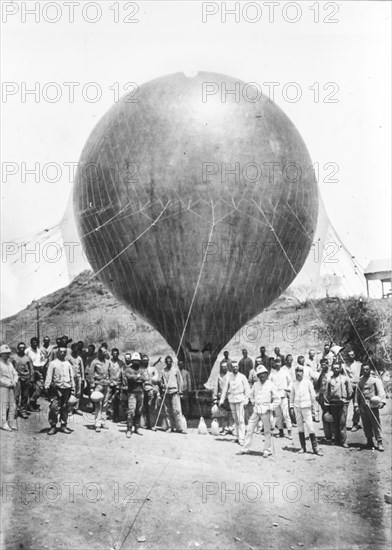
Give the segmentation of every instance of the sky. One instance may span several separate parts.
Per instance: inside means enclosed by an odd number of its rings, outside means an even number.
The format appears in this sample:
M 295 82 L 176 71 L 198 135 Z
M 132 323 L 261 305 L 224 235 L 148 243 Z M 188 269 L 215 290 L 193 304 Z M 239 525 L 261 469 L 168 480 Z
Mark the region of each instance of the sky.
M 10 268 L 16 254 L 7 254 L 7 246 L 58 224 L 63 215 L 73 184 L 73 164 L 77 163 L 82 149 L 93 127 L 130 83 L 142 84 L 157 77 L 180 71 L 190 75 L 200 70 L 226 74 L 259 85 L 263 93 L 272 97 L 270 82 L 276 82 L 273 99 L 293 121 L 305 141 L 313 162 L 319 166 L 319 188 L 331 221 L 346 246 L 365 268 L 370 259 L 391 257 L 391 106 L 391 2 L 280 2 L 271 13 L 271 2 L 252 2 L 235 6 L 235 2 L 71 2 L 74 12 L 71 18 L 70 3 L 42 2 L 2 3 L 2 50 L 1 157 L 2 161 L 1 212 L 3 317 L 15 312 L 34 298 L 26 289 L 26 281 Z M 238 9 L 235 16 L 224 11 Z M 27 172 L 36 166 L 37 175 Z M 35 88 L 36 94 L 25 93 Z

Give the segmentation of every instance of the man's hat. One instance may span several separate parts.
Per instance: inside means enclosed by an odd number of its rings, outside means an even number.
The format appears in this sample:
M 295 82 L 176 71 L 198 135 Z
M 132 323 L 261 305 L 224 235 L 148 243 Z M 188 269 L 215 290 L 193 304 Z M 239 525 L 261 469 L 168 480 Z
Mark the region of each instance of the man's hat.
M 132 352 L 131 360 L 134 361 L 141 361 L 141 357 L 139 353 L 138 352 L 134 352 L 133 354 Z
M 263 365 L 259 365 L 256 370 L 256 374 L 258 375 L 263 373 L 267 373 L 268 375 L 268 371 Z
M 0 350 L 0 354 L 11 353 L 11 348 L 10 350 L 9 346 L 4 344 L 5 345 L 1 345 Z

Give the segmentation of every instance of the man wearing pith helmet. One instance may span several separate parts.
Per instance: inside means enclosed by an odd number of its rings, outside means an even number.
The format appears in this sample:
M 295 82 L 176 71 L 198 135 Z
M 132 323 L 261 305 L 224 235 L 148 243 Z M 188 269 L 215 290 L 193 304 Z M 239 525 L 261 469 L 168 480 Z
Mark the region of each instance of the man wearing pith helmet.
M 253 435 L 261 419 L 263 424 L 265 437 L 263 457 L 266 458 L 272 454 L 271 449 L 271 416 L 275 407 L 279 405 L 280 399 L 277 389 L 269 379 L 269 375 L 268 371 L 263 365 L 259 365 L 256 370 L 258 380 L 253 386 L 250 393 L 250 399 L 254 406 L 254 411 L 249 421 L 247 433 L 243 449 L 243 454 L 249 453 Z
M 1 428 L 6 431 L 17 430 L 15 419 L 16 408 L 15 399 L 15 387 L 18 380 L 18 375 L 10 359 L 11 351 L 8 345 L 0 345 L 0 396 L 1 418 Z

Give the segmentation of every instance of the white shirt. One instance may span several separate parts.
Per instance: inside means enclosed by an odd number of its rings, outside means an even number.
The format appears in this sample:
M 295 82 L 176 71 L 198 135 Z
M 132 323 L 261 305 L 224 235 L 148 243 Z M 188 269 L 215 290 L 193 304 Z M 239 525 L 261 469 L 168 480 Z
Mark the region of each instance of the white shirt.
M 250 389 L 248 381 L 246 377 L 242 373 L 238 372 L 236 375 L 233 373 L 229 373 L 226 377 L 225 383 L 220 401 L 221 405 L 225 400 L 227 395 L 229 403 L 245 403 L 249 400 Z
M 45 353 L 43 353 L 39 347 L 35 350 L 34 350 L 30 347 L 28 347 L 25 352 L 26 355 L 30 358 L 34 368 L 35 366 L 36 368 L 44 366 L 46 364 L 47 360 Z
M 306 408 L 311 406 L 315 399 L 315 394 L 312 382 L 308 379 L 303 378 L 301 381 L 296 380 L 293 384 L 292 391 L 290 395 L 290 406 L 294 405 L 299 408 Z
M 285 390 L 289 390 L 292 382 L 290 374 L 287 368 L 282 367 L 278 370 L 272 369 L 270 374 L 269 379 L 275 386 L 278 392 L 280 398 L 288 396 Z

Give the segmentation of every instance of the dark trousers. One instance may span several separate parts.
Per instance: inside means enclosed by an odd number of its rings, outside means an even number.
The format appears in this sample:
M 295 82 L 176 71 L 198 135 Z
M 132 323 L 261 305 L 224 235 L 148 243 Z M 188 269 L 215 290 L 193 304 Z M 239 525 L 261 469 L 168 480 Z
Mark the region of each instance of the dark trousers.
M 359 425 L 360 417 L 360 413 L 359 408 L 354 408 L 353 414 L 352 421 L 353 426 L 357 426 Z M 357 388 L 355 385 L 353 388 L 353 393 L 352 400 L 354 404 L 356 399 Z
M 52 388 L 52 398 L 49 409 L 49 422 L 52 427 L 56 426 L 58 419 L 59 414 L 60 416 L 61 424 L 66 426 L 68 417 L 68 402 L 71 395 L 71 388 Z
M 347 436 L 346 424 L 348 404 L 343 404 L 339 405 L 335 404 L 330 407 L 332 416 L 334 421 L 333 426 L 335 437 L 335 442 L 342 444 L 346 442 Z
M 19 379 L 16 386 L 15 391 L 15 400 L 17 404 L 17 410 L 20 412 L 26 412 L 28 404 L 30 387 L 30 380 L 23 380 Z
M 184 418 L 188 418 L 189 414 L 190 405 L 189 404 L 189 394 L 188 392 L 184 392 L 182 397 L 181 398 L 181 406 L 182 414 L 186 417 Z
M 156 418 L 159 408 L 161 400 L 158 392 L 154 392 L 153 390 L 149 390 L 144 392 L 144 411 L 146 426 L 149 429 L 151 429 L 152 425 L 155 424 Z
M 316 398 L 322 410 L 322 417 L 323 429 L 325 436 L 325 438 L 329 440 L 332 439 L 333 432 L 332 427 L 332 423 L 328 422 L 325 421 L 325 416 L 327 412 L 330 413 L 330 407 L 325 403 L 324 396 L 321 394 Z
M 379 412 L 379 408 L 371 408 L 366 405 L 363 405 L 360 410 L 364 432 L 366 437 L 369 442 L 373 440 L 373 433 L 377 442 L 382 440 L 381 428 Z
M 119 390 L 116 386 L 110 388 L 110 392 L 109 397 L 108 406 L 114 422 L 118 422 L 120 417 L 120 397 Z
M 133 424 L 137 430 L 140 426 L 140 420 L 143 409 L 144 397 L 144 392 L 142 391 L 135 392 L 129 393 L 128 398 L 127 426 L 127 428 L 130 432 L 132 429 Z
M 296 425 L 297 421 L 296 423 L 296 416 L 293 408 L 289 408 L 289 411 L 290 419 L 292 423 L 292 425 Z
M 30 401 L 34 403 L 38 400 L 39 396 L 40 398 L 43 393 L 44 389 L 44 382 L 43 375 L 41 371 L 41 370 L 34 368 L 34 378 L 30 388 Z

